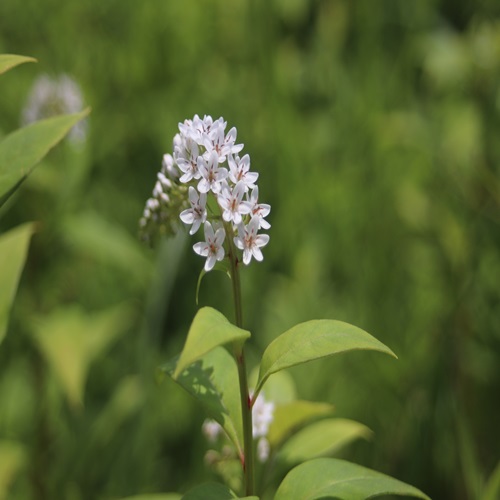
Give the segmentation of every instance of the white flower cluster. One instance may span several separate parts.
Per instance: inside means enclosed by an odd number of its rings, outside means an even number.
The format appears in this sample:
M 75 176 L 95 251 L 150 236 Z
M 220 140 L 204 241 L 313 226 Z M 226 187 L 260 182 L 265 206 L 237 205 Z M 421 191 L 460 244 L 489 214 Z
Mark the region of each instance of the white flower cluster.
M 243 261 L 247 266 L 253 258 L 259 261 L 263 259 L 261 248 L 269 242 L 269 235 L 258 233 L 271 227 L 265 218 L 270 212 L 270 205 L 259 203 L 259 192 L 256 184 L 258 173 L 250 171 L 250 158 L 248 154 L 239 157 L 244 145 L 236 143 L 237 132 L 235 126 L 226 133 L 226 123 L 222 117 L 214 121 L 209 115 L 202 119 L 196 114 L 193 119 L 179 123 L 179 133 L 175 135 L 173 142 L 173 155 L 164 155 L 162 170 L 159 174 L 152 197 L 148 200 L 140 223 L 144 239 L 149 239 L 154 225 L 168 225 L 172 230 L 174 225 L 170 215 L 165 215 L 168 209 L 171 215 L 174 206 L 178 207 L 180 220 L 191 228 L 189 234 L 194 235 L 203 223 L 205 240 L 192 246 L 196 253 L 206 258 L 205 271 L 210 271 L 218 261 L 223 260 L 226 254 L 224 245 L 227 236 L 231 240 L 227 243 L 243 251 Z M 217 202 L 211 204 L 210 197 Z
M 267 401 L 261 392 L 256 400 L 252 409 L 252 434 L 254 439 L 257 440 L 257 455 L 260 461 L 264 462 L 269 458 L 270 450 L 270 444 L 267 438 L 268 431 L 274 417 L 274 412 L 275 406 L 274 402 Z M 205 435 L 208 441 L 213 444 L 223 432 L 222 428 L 215 420 L 206 419 L 202 426 L 202 431 Z
M 52 78 L 45 74 L 43 74 L 35 80 L 22 113 L 21 120 L 24 125 L 55 115 L 77 113 L 83 109 L 84 103 L 80 87 L 75 80 L 65 74 Z M 81 143 L 85 141 L 87 134 L 87 120 L 82 120 L 75 125 L 68 134 L 68 138 L 75 143 Z

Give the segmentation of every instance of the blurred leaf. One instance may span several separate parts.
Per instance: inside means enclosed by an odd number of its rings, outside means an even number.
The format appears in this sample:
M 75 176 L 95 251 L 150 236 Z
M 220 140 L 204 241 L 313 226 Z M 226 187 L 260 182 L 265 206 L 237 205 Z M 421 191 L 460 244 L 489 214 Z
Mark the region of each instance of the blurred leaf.
M 279 405 L 291 402 L 296 399 L 296 391 L 295 382 L 291 374 L 285 371 L 281 371 L 274 374 L 267 380 L 264 394 L 266 401 L 272 401 L 275 405 Z M 258 377 L 258 372 L 259 368 L 257 365 L 252 372 L 251 383 L 250 387 L 255 387 Z
M 500 462 L 498 462 L 495 468 L 487 480 L 483 495 L 481 496 L 481 500 L 495 500 L 500 498 Z
M 337 418 L 335 419 L 328 419 L 313 423 L 302 429 L 295 434 L 286 441 L 278 454 L 278 459 L 283 461 L 288 464 L 295 464 L 321 456 L 331 454 L 335 452 L 352 441 L 361 438 L 369 438 L 372 432 L 365 426 L 355 421 L 345 419 Z
M 277 371 L 317 359 L 352 350 L 376 350 L 397 357 L 389 348 L 366 332 L 352 325 L 337 320 L 313 320 L 296 325 L 275 339 L 266 349 L 263 355 L 260 367 L 258 384 L 255 392 L 258 393 L 269 376 Z
M 323 403 L 299 400 L 283 404 L 276 405 L 274 412 L 273 420 L 269 428 L 268 439 L 272 447 L 276 447 L 280 443 L 295 429 L 301 426 L 312 419 L 332 414 L 334 411 L 334 406 L 327 403 Z
M 26 257 L 29 241 L 34 229 L 33 223 L 26 223 L 11 230 L 0 236 L 0 257 L 2 264 L 0 268 L 0 343 L 6 334 L 9 314 L 12 305 Z
M 54 117 L 39 121 L 11 133 L 0 142 L 0 206 L 2 206 L 5 202 L 29 175 L 35 166 L 47 153 L 53 147 L 66 135 L 75 124 L 89 114 L 90 109 L 87 109 L 79 113 Z
M 239 497 L 226 486 L 220 483 L 211 482 L 209 483 L 205 483 L 195 487 L 186 494 L 182 496 L 182 500 L 228 500 L 235 499 L 258 500 L 258 497 L 254 496 L 248 497 Z
M 213 308 L 207 307 L 203 307 L 197 313 L 192 323 L 183 349 L 180 355 L 179 360 L 174 373 L 174 379 L 188 366 L 208 352 L 216 347 L 230 343 L 242 343 L 250 337 L 250 332 L 239 328 L 229 322 L 223 314 Z
M 178 493 L 159 493 L 155 494 L 149 494 L 139 495 L 123 498 L 120 500 L 181 500 L 182 495 Z
M 38 62 L 35 58 L 24 56 L 9 54 L 0 54 L 0 74 L 2 74 L 16 66 L 24 63 L 31 62 Z
M 0 442 L 0 500 L 6 500 L 10 484 L 19 470 L 23 465 L 25 461 L 25 454 L 22 446 L 14 442 L 4 440 Z
M 105 350 L 123 331 L 129 320 L 129 312 L 127 306 L 121 305 L 96 313 L 87 313 L 77 306 L 71 306 L 56 311 L 35 323 L 33 334 L 44 356 L 56 375 L 71 404 L 76 407 L 80 407 L 83 403 L 84 385 L 91 363 L 101 355 Z
M 363 500 L 377 496 L 387 494 L 411 496 L 428 500 L 429 497 L 416 488 L 378 472 L 342 460 L 330 458 L 317 458 L 297 466 L 288 473 L 279 487 L 274 500 L 309 500 L 322 499 L 331 497 L 342 500 Z
M 239 388 L 238 379 L 238 369 L 234 357 L 228 353 L 224 347 L 216 347 L 191 365 L 178 376 L 174 378 L 175 364 L 175 359 L 164 365 L 160 369 L 169 375 L 188 392 L 194 396 L 203 406 L 210 417 L 218 422 L 224 429 L 237 448 L 238 452 L 242 452 L 243 435 Z
M 64 238 L 81 251 L 88 253 L 97 259 L 118 267 L 132 276 L 139 282 L 143 284 L 148 284 L 153 267 L 153 263 L 144 256 L 143 249 L 136 238 L 131 237 L 126 231 L 116 224 L 112 224 L 93 211 L 73 215 L 67 218 L 64 223 Z

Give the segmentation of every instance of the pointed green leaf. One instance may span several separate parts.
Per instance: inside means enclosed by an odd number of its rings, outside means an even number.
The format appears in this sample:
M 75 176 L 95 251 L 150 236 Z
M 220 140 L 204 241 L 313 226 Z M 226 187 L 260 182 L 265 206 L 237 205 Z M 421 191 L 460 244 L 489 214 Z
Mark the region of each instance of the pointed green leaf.
M 175 366 L 175 359 L 160 368 L 162 372 L 166 373 L 202 404 L 209 416 L 221 425 L 240 453 L 242 452 L 243 435 L 241 411 L 238 378 L 238 370 L 235 359 L 222 347 L 217 347 L 191 365 L 178 376 L 174 378 Z
M 0 54 L 0 74 L 2 74 L 14 67 L 21 64 L 29 62 L 37 62 L 37 60 L 31 57 L 9 54 Z
M 231 490 L 226 486 L 220 483 L 211 482 L 209 483 L 204 483 L 195 487 L 184 495 L 183 495 L 181 500 L 232 500 L 236 499 L 245 500 L 258 500 L 258 497 L 254 496 L 248 497 L 239 497 Z
M 9 313 L 12 305 L 26 257 L 30 238 L 33 232 L 34 226 L 31 222 L 17 227 L 0 236 L 0 260 L 2 264 L 0 267 L 0 343 L 3 339 L 7 330 Z
M 82 406 L 85 381 L 92 362 L 99 357 L 117 336 L 122 333 L 129 320 L 129 311 L 126 305 L 121 305 L 107 310 L 95 313 L 88 313 L 76 306 L 68 306 L 38 320 L 33 326 L 33 334 L 47 362 L 54 371 L 71 404 L 77 408 Z
M 258 383 L 256 389 L 257 394 L 269 376 L 277 371 L 317 359 L 352 350 L 373 350 L 396 356 L 389 348 L 366 332 L 352 325 L 337 320 L 312 320 L 295 326 L 278 337 L 267 347 L 263 355 L 260 367 Z
M 299 400 L 284 404 L 276 405 L 272 422 L 269 427 L 268 440 L 273 448 L 277 447 L 291 432 L 313 419 L 330 415 L 334 412 L 334 408 L 331 404 Z M 267 384 L 266 386 L 266 394 L 267 392 Z
M 239 328 L 229 322 L 223 314 L 212 308 L 208 307 L 204 307 L 199 310 L 194 319 L 191 326 L 183 349 L 180 355 L 174 374 L 174 379 L 185 369 L 191 364 L 216 347 L 230 343 L 243 343 L 246 339 L 250 337 L 250 332 Z
M 335 418 L 333 419 L 328 419 L 313 423 L 302 429 L 285 442 L 278 454 L 278 459 L 290 465 L 300 463 L 321 456 L 332 454 L 354 440 L 360 438 L 367 438 L 371 436 L 371 431 L 364 425 L 348 419 Z
M 279 487 L 274 500 L 312 500 L 330 498 L 342 500 L 363 500 L 386 494 L 410 496 L 426 500 L 430 500 L 428 496 L 416 488 L 383 474 L 343 460 L 330 458 L 319 458 L 300 464 L 289 472 Z
M 39 121 L 11 133 L 0 142 L 0 206 L 4 204 L 13 191 L 20 186 L 36 165 L 46 154 L 54 146 L 66 135 L 75 124 L 89 114 L 89 108 L 79 113 L 54 117 Z

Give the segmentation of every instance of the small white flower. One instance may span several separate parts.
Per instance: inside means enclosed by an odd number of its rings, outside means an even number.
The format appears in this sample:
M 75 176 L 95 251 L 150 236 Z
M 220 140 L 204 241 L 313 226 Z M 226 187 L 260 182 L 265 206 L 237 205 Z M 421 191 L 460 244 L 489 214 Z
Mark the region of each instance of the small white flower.
M 270 444 L 267 438 L 263 437 L 262 437 L 258 440 L 257 447 L 257 454 L 258 458 L 261 463 L 265 462 L 268 460 L 270 453 Z
M 213 420 L 207 419 L 202 423 L 202 431 L 210 443 L 214 443 L 222 432 L 222 428 L 219 423 Z
M 242 223 L 242 215 L 250 213 L 250 207 L 242 201 L 245 189 L 243 182 L 238 182 L 232 190 L 226 181 L 222 183 L 222 191 L 218 198 L 218 202 L 223 211 L 223 219 L 227 222 L 233 221 L 235 225 Z
M 274 410 L 275 406 L 273 402 L 266 401 L 262 393 L 260 393 L 255 401 L 252 409 L 253 425 L 252 433 L 254 438 L 259 438 L 267 436 L 270 424 L 272 423 L 274 416 Z
M 231 128 L 228 133 L 224 136 L 224 127 L 220 125 L 212 130 L 214 131 L 205 137 L 204 144 L 206 151 L 206 156 L 211 155 L 214 151 L 217 155 L 219 164 L 225 162 L 227 155 L 239 153 L 243 148 L 243 144 L 235 144 L 237 132 L 235 127 Z M 225 122 L 223 122 L 223 123 L 225 127 Z
M 225 254 L 224 249 L 222 246 L 225 236 L 225 232 L 222 227 L 218 228 L 214 235 L 214 230 L 210 222 L 206 221 L 204 225 L 205 242 L 199 242 L 194 245 L 193 248 L 196 253 L 207 258 L 204 268 L 206 272 L 210 271 L 215 265 L 216 261 L 220 261 L 224 259 Z
M 258 178 L 259 174 L 255 172 L 249 172 L 250 164 L 250 158 L 248 154 L 245 154 L 241 160 L 239 156 L 233 157 L 232 155 L 228 156 L 228 163 L 230 168 L 229 177 L 233 183 L 243 182 L 245 187 L 245 193 L 250 188 L 252 189 L 256 187 L 255 184 Z
M 176 165 L 175 166 L 173 156 L 167 153 L 163 155 L 161 173 L 173 179 L 177 179 L 180 175 Z
M 237 247 L 243 251 L 243 261 L 245 265 L 248 265 L 253 257 L 258 261 L 263 261 L 263 256 L 260 248 L 266 245 L 269 240 L 269 235 L 259 235 L 257 234 L 259 227 L 259 217 L 255 214 L 248 225 L 238 224 L 238 236 L 234 237 L 234 242 Z
M 197 167 L 202 177 L 198 184 L 198 189 L 202 194 L 211 191 L 216 194 L 220 193 L 221 187 L 221 182 L 228 176 L 228 172 L 226 168 L 219 168 L 218 163 L 218 157 L 216 152 L 212 151 L 207 161 L 200 156 L 198 159 Z
M 250 212 L 252 216 L 257 216 L 259 219 L 259 229 L 268 229 L 272 226 L 264 219 L 270 212 L 271 208 L 269 204 L 258 204 L 258 197 L 259 193 L 258 190 L 258 186 L 256 186 L 252 191 L 250 198 L 248 202 L 246 202 L 250 208 Z
M 197 232 L 201 224 L 205 222 L 207 214 L 206 209 L 206 193 L 197 194 L 199 193 L 190 185 L 188 195 L 191 208 L 187 209 L 180 213 L 181 220 L 186 224 L 192 224 L 189 234 L 193 234 Z
M 199 179 L 201 175 L 198 169 L 198 165 L 199 149 L 197 144 L 191 137 L 187 137 L 180 147 L 178 145 L 174 151 L 174 157 L 178 167 L 183 173 L 179 180 L 182 183 L 187 183 L 193 179 Z

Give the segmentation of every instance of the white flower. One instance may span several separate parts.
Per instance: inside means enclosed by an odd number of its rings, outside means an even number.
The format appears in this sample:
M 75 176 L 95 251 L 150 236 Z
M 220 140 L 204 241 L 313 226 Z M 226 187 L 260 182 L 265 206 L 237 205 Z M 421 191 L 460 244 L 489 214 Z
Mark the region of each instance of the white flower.
M 212 151 L 207 162 L 203 157 L 198 157 L 198 169 L 202 177 L 198 184 L 198 190 L 202 193 L 206 193 L 210 191 L 214 192 L 216 194 L 220 192 L 221 188 L 221 182 L 228 176 L 228 172 L 226 168 L 219 168 L 218 163 L 218 157 L 216 152 Z
M 267 438 L 263 437 L 262 437 L 258 440 L 257 447 L 257 454 L 258 458 L 261 463 L 265 462 L 269 458 L 270 452 L 270 444 Z
M 250 208 L 250 212 L 252 216 L 257 216 L 259 219 L 259 229 L 261 228 L 267 230 L 272 226 L 264 219 L 270 212 L 271 208 L 269 204 L 258 204 L 258 197 L 259 193 L 258 190 L 258 186 L 256 186 L 252 191 L 249 201 L 247 202 Z
M 225 236 L 225 230 L 221 227 L 216 230 L 215 235 L 212 225 L 207 220 L 204 225 L 205 242 L 199 242 L 194 245 L 193 248 L 196 253 L 207 258 L 204 268 L 206 272 L 210 271 L 215 265 L 216 261 L 220 261 L 224 259 L 225 254 L 224 249 L 222 246 Z
M 263 256 L 260 247 L 265 246 L 269 240 L 269 235 L 259 235 L 257 234 L 259 227 L 259 217 L 255 214 L 247 226 L 240 224 L 238 227 L 238 236 L 234 237 L 234 242 L 237 247 L 243 251 L 243 261 L 245 265 L 248 265 L 253 257 L 258 261 L 263 261 Z
M 164 154 L 162 161 L 162 165 L 161 172 L 162 173 L 173 179 L 177 179 L 180 175 L 178 170 L 174 162 L 172 155 L 168 154 Z
M 242 215 L 250 213 L 250 207 L 242 201 L 245 189 L 243 182 L 238 182 L 232 190 L 226 181 L 222 183 L 222 191 L 218 198 L 218 202 L 223 211 L 223 219 L 227 222 L 233 221 L 236 225 L 242 223 Z
M 205 222 L 207 214 L 206 209 L 206 193 L 197 194 L 199 193 L 190 185 L 188 195 L 191 208 L 187 209 L 180 213 L 180 219 L 186 224 L 192 224 L 189 234 L 193 234 L 196 233 L 202 223 Z
M 224 137 L 225 122 L 221 122 L 218 126 L 213 128 L 209 135 L 205 135 L 204 145 L 206 149 L 206 156 L 211 155 L 214 151 L 217 155 L 219 164 L 225 162 L 227 155 L 236 154 L 242 150 L 244 144 L 235 145 L 237 132 L 235 127 L 231 128 L 228 133 Z
M 187 183 L 193 179 L 199 179 L 201 175 L 198 169 L 199 148 L 196 142 L 191 137 L 187 137 L 181 144 L 174 149 L 174 157 L 178 167 L 184 173 L 179 179 L 181 183 Z
M 261 392 L 254 403 L 252 410 L 252 415 L 253 419 L 252 424 L 253 425 L 252 432 L 254 438 L 259 438 L 267 436 L 270 424 L 272 423 L 274 416 L 274 410 L 275 406 L 273 402 L 267 402 Z
M 205 435 L 210 443 L 214 443 L 223 430 L 219 423 L 213 420 L 207 419 L 202 423 L 202 431 Z
M 230 168 L 229 177 L 231 181 L 235 184 L 240 181 L 244 183 L 245 189 L 245 193 L 250 188 L 255 188 L 255 182 L 257 181 L 259 174 L 255 172 L 249 172 L 250 164 L 250 158 L 248 154 L 246 154 L 240 159 L 239 155 L 234 158 L 231 156 L 228 157 L 228 163 Z

